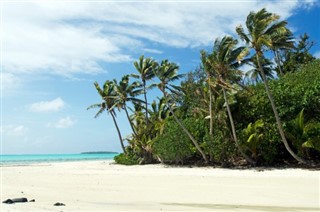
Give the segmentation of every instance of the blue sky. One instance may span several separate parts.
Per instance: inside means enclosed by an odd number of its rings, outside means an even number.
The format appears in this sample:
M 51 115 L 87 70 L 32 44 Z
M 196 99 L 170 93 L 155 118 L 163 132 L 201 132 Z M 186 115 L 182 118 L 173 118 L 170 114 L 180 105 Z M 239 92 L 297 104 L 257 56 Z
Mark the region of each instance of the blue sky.
M 179 64 L 181 74 L 193 70 L 200 64 L 199 53 L 201 49 L 211 50 L 214 39 L 227 34 L 236 36 L 234 28 L 240 24 L 244 24 L 246 17 L 250 11 L 256 11 L 264 7 L 269 11 L 276 13 L 289 22 L 290 29 L 298 36 L 306 32 L 310 35 L 310 39 L 316 42 L 311 51 L 315 56 L 320 57 L 320 5 L 317 0 L 299 1 L 263 1 L 259 0 L 245 1 L 156 1 L 102 1 L 98 2 L 80 1 L 75 2 L 9 1 L 3 0 L 1 4 L 1 148 L 2 154 L 59 153 L 77 153 L 85 151 L 97 151 L 104 150 L 121 151 L 119 143 L 111 117 L 106 114 L 94 120 L 95 111 L 85 110 L 90 104 L 101 102 L 93 86 L 94 81 L 101 83 L 108 79 L 120 79 L 124 74 L 135 73 L 133 62 L 142 54 L 157 60 L 168 59 Z M 118 122 L 124 135 L 131 134 L 130 128 L 123 113 L 118 113 Z M 158 92 L 153 91 L 148 98 L 153 100 Z

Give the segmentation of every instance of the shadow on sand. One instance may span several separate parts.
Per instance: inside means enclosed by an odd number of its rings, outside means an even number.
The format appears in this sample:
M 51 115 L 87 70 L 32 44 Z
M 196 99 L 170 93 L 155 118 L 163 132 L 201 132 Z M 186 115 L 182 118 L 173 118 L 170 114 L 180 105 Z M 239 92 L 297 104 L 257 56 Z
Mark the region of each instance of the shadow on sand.
M 304 207 L 291 207 L 271 206 L 250 205 L 238 205 L 218 204 L 208 204 L 188 203 L 161 203 L 164 205 L 178 206 L 182 206 L 198 208 L 203 208 L 214 210 L 220 210 L 235 211 L 239 210 L 244 211 L 277 211 L 288 212 L 307 211 L 320 211 L 320 208 Z

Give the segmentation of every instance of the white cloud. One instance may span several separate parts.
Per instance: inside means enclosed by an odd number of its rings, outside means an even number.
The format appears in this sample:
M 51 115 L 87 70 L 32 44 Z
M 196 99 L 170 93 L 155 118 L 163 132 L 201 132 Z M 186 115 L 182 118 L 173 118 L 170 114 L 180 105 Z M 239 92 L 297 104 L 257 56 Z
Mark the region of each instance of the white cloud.
M 56 112 L 60 110 L 65 107 L 65 103 L 60 97 L 50 101 L 43 101 L 31 104 L 29 107 L 29 110 L 33 112 Z
M 21 79 L 17 76 L 12 73 L 1 73 L 1 83 L 2 95 L 5 96 L 9 95 L 11 93 L 17 88 L 21 85 Z
M 56 123 L 49 123 L 48 122 L 47 127 L 62 128 L 68 128 L 73 126 L 76 122 L 76 121 L 71 118 L 68 115 L 67 117 L 59 119 Z
M 319 1 L 317 0 L 304 0 L 303 8 L 304 7 L 308 9 L 310 9 L 317 4 L 319 4 Z
M 2 13 L 3 47 L 3 71 L 11 73 L 32 73 L 56 74 L 66 76 L 71 76 L 78 73 L 92 74 L 101 72 L 103 68 L 102 62 L 116 62 L 131 61 L 132 53 L 142 52 L 159 53 L 162 51 L 155 50 L 148 46 L 148 42 L 180 48 L 201 46 L 211 44 L 215 37 L 234 33 L 235 26 L 244 22 L 247 15 L 251 10 L 257 10 L 264 7 L 271 11 L 279 14 L 284 18 L 288 18 L 296 7 L 303 5 L 312 5 L 314 0 L 305 2 L 301 1 L 241 1 L 211 2 L 88 2 L 9 2 L 3 3 Z
M 149 53 L 157 54 L 161 54 L 164 52 L 156 49 L 144 48 L 143 51 Z
M 26 135 L 26 134 L 28 130 L 28 128 L 26 126 L 22 125 L 5 125 L 7 126 L 2 126 L 1 129 L 1 133 L 2 133 L 9 136 L 15 136 L 20 137 Z

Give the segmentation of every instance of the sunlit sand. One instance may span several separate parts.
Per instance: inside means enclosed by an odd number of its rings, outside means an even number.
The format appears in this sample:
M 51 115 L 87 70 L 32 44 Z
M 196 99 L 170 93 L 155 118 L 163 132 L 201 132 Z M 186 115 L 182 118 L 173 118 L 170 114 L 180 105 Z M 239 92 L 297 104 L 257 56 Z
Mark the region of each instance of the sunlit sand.
M 35 198 L 35 202 L 19 203 L 10 205 L 1 203 L 1 211 L 162 211 L 290 211 L 319 211 L 320 172 L 312 170 L 292 169 L 282 169 L 258 171 L 254 169 L 250 170 L 234 170 L 214 168 L 190 168 L 170 167 L 162 165 L 127 166 L 117 165 L 107 161 L 88 161 L 84 162 L 44 163 L 25 166 L 1 166 L 2 179 L 1 188 L 2 192 L 1 201 L 11 198 L 25 197 L 30 200 Z M 53 206 L 56 202 L 64 203 L 66 206 Z

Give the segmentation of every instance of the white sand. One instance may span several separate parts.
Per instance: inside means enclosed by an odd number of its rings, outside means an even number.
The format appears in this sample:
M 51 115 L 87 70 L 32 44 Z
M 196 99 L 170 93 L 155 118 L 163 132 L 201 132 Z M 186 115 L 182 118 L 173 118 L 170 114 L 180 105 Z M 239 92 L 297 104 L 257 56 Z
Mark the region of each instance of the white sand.
M 261 172 L 254 170 L 234 170 L 211 168 L 190 168 L 168 167 L 161 165 L 129 166 L 122 166 L 103 161 L 92 161 L 88 162 L 74 162 L 37 164 L 26 166 L 5 166 L 1 167 L 2 180 L 1 185 L 1 202 L 9 198 L 27 197 L 29 200 L 34 198 L 36 202 L 18 203 L 11 205 L 1 204 L 1 211 L 140 211 L 279 211 L 320 211 L 320 172 L 300 169 L 266 170 Z M 67 206 L 52 206 L 57 202 L 62 202 Z

